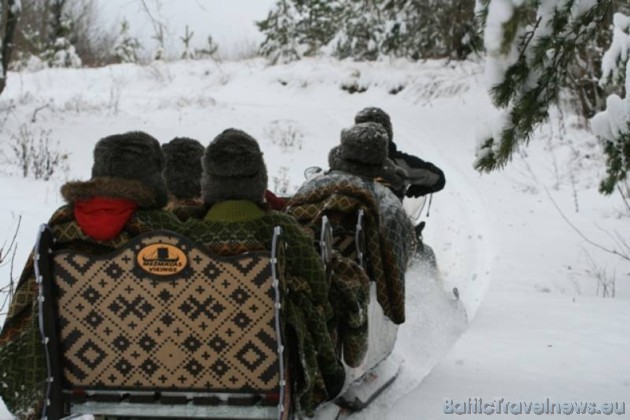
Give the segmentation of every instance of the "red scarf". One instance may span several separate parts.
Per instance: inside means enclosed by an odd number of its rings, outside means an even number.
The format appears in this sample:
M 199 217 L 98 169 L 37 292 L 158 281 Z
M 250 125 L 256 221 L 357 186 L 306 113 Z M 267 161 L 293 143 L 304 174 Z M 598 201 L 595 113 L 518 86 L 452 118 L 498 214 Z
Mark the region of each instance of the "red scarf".
M 99 197 L 96 197 L 88 200 L 77 201 L 74 205 L 74 216 L 82 231 L 88 236 L 99 241 L 104 241 L 113 239 L 121 232 L 124 226 L 138 207 L 137 203 L 131 200 Z
M 266 190 L 264 196 L 267 203 L 272 210 L 280 211 L 284 210 L 286 206 L 286 202 L 284 199 L 277 196 L 275 194 L 268 190 Z

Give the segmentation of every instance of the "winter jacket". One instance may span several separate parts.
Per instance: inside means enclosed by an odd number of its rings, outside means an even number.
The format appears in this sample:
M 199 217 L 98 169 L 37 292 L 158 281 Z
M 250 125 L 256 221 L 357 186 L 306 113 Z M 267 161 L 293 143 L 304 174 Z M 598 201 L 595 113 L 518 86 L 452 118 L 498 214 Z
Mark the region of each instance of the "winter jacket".
M 118 248 L 137 235 L 155 229 L 179 230 L 181 224 L 172 214 L 155 208 L 157 199 L 152 191 L 139 182 L 112 178 L 96 178 L 85 182 L 72 182 L 62 186 L 62 195 L 69 204 L 55 211 L 48 223 L 56 239 L 56 250 L 72 249 L 93 255 L 107 254 Z M 43 400 L 46 369 L 37 318 L 38 308 L 37 302 L 38 288 L 35 280 L 33 255 L 30 256 L 21 275 L 0 335 L 0 394 L 8 409 L 18 418 L 39 418 Z
M 311 416 L 315 407 L 321 402 L 335 397 L 342 387 L 345 379 L 345 372 L 336 355 L 327 324 L 333 315 L 329 299 L 329 288 L 320 259 L 314 248 L 314 241 L 292 217 L 273 211 L 265 211 L 252 202 L 243 200 L 231 200 L 214 204 L 202 220 L 189 219 L 185 225 L 186 235 L 196 241 L 206 245 L 211 252 L 223 255 L 233 255 L 249 251 L 271 249 L 274 227 L 280 226 L 283 232 L 281 237 L 286 244 L 285 259 L 286 294 L 283 305 L 286 325 L 290 327 L 288 335 L 295 359 L 302 365 L 294 391 L 298 405 L 297 410 Z
M 385 313 L 392 321 L 399 324 L 405 321 L 405 272 L 412 252 L 415 246 L 414 231 L 413 226 L 403 210 L 399 199 L 386 187 L 370 179 L 335 170 L 306 182 L 291 199 L 287 211 L 301 223 L 314 228 L 313 223 L 320 223 L 322 216 L 329 211 L 348 214 L 355 218 L 359 210 L 363 209 L 365 214 L 367 271 L 377 285 L 377 298 Z
M 433 193 L 442 190 L 445 185 L 445 177 L 443 171 L 433 164 L 425 161 L 415 156 L 407 154 L 398 150 L 395 143 L 392 140 L 389 144 L 389 157 L 397 165 L 405 170 L 407 174 L 409 185 L 405 195 L 408 197 L 417 197 Z

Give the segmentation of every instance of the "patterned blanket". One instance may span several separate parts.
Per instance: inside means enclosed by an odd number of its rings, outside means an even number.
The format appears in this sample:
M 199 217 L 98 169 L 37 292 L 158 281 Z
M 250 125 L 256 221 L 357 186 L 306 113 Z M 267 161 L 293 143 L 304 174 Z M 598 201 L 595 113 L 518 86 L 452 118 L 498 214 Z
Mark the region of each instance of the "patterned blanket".
M 405 213 L 398 198 L 385 187 L 375 182 L 356 176 L 337 171 L 333 171 L 321 176 L 317 177 L 306 183 L 290 200 L 287 211 L 301 223 L 317 231 L 323 216 L 332 213 L 342 213 L 356 215 L 361 208 L 365 214 L 365 233 L 367 268 L 369 275 L 377 284 L 377 299 L 386 314 L 394 323 L 401 324 L 405 319 L 405 287 L 404 276 L 414 245 L 413 227 Z

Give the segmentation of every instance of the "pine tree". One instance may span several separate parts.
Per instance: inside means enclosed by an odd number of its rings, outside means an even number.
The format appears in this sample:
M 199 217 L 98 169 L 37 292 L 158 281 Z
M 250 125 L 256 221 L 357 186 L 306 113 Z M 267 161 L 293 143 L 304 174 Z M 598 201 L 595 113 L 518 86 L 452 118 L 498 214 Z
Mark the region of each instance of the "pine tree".
M 204 48 L 196 50 L 196 56 L 202 58 L 209 58 L 217 61 L 218 57 L 219 46 L 210 34 L 207 39 L 207 44 Z
M 50 30 L 48 40 L 47 49 L 42 53 L 42 57 L 50 67 L 80 67 L 82 63 L 76 52 L 75 48 L 70 39 L 73 23 L 69 14 L 65 12 L 67 0 L 52 0 L 50 3 L 50 22 L 49 20 Z
M 487 54 L 487 75 L 495 78 L 489 93 L 496 107 L 504 110 L 498 122 L 500 128 L 480 140 L 474 166 L 481 171 L 490 171 L 505 166 L 518 146 L 528 142 L 534 130 L 549 117 L 549 107 L 558 103 L 561 89 L 566 85 L 567 73 L 577 58 L 577 52 L 593 38 L 605 20 L 612 0 L 593 2 L 577 0 L 558 0 L 554 2 L 538 0 L 521 1 L 489 0 L 480 14 L 487 14 L 484 37 Z
M 350 58 L 358 60 L 376 60 L 380 55 L 380 48 L 384 38 L 385 30 L 385 21 L 381 10 L 385 0 L 348 0 L 344 11 L 341 15 L 341 20 L 343 24 L 340 31 L 332 42 L 334 46 L 334 53 L 339 59 Z
M 607 194 L 614 192 L 616 188 L 620 188 L 620 184 L 625 186 L 626 196 L 628 192 L 627 174 L 630 168 L 630 82 L 628 75 L 630 68 L 630 16 L 617 12 L 614 16 L 614 29 L 612 43 L 602 59 L 602 78 L 600 82 L 603 85 L 615 85 L 624 87 L 625 95 L 624 100 L 616 94 L 610 95 L 607 99 L 607 109 L 597 114 L 593 119 L 593 129 L 602 143 L 606 160 L 606 178 L 600 183 L 600 192 Z
M 443 58 L 464 59 L 472 52 L 480 47 L 480 40 L 477 33 L 474 10 L 475 0 L 388 0 L 383 7 L 387 22 L 387 28 L 382 49 L 385 53 L 414 59 L 429 58 Z
M 113 50 L 114 57 L 118 63 L 134 63 L 138 62 L 138 53 L 140 46 L 138 39 L 130 35 L 130 27 L 127 20 L 123 19 L 121 23 L 119 35 Z
M 296 23 L 296 31 L 298 39 L 298 43 L 306 47 L 304 54 L 306 56 L 313 56 L 318 54 L 334 37 L 340 22 L 340 18 L 343 14 L 344 6 L 344 2 L 336 0 L 295 0 L 295 8 L 299 17 Z
M 194 31 L 190 32 L 188 24 L 185 27 L 185 32 L 184 36 L 180 37 L 180 39 L 184 45 L 184 51 L 182 52 L 181 59 L 187 60 L 191 60 L 196 58 L 195 50 L 191 49 L 190 43 L 194 35 Z
M 260 54 L 270 60 L 272 64 L 281 63 L 286 63 L 300 59 L 303 55 L 304 48 L 301 48 L 298 42 L 298 33 L 297 25 L 299 21 L 298 11 L 295 6 L 292 0 L 278 0 L 273 9 L 269 13 L 266 19 L 255 23 L 266 38 L 260 46 Z

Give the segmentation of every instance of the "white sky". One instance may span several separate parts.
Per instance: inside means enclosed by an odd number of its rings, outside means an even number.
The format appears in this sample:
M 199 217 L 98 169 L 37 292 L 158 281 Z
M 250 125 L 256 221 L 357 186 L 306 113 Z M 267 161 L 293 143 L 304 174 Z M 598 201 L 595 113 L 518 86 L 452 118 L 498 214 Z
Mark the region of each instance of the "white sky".
M 193 47 L 201 47 L 206 45 L 208 35 L 212 35 L 220 47 L 220 53 L 224 56 L 239 54 L 243 49 L 250 48 L 252 44 L 258 44 L 261 40 L 261 36 L 253 22 L 265 17 L 276 0 L 145 0 L 155 18 L 167 25 L 167 54 L 180 54 L 183 45 L 179 38 L 184 34 L 186 24 L 195 33 L 192 42 Z M 143 10 L 141 0 L 99 0 L 100 9 L 108 25 L 115 25 L 125 17 L 129 22 L 132 34 L 139 38 L 147 50 L 152 50 L 158 44 L 150 38 L 154 33 L 150 20 Z

